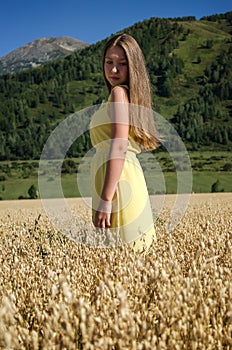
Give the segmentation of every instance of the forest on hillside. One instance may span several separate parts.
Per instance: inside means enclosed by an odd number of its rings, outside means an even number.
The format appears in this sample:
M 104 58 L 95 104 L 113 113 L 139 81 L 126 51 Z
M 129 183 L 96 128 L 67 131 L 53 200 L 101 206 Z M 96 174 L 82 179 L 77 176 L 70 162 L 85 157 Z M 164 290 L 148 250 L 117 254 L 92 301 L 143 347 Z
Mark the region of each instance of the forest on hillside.
M 136 38 L 143 51 L 151 80 L 154 104 L 157 112 L 167 110 L 167 117 L 176 129 L 189 149 L 195 150 L 209 148 L 231 150 L 232 137 L 232 11 L 223 15 L 217 15 L 205 17 L 198 21 L 193 17 L 167 19 L 153 18 L 138 23 L 124 30 Z M 0 76 L 0 160 L 39 159 L 43 146 L 51 132 L 56 126 L 61 121 L 71 114 L 86 107 L 101 103 L 107 98 L 107 92 L 104 86 L 101 70 L 101 52 L 106 39 L 66 57 L 46 64 L 35 69 Z M 74 143 L 69 151 L 69 157 L 82 155 L 90 148 L 89 134 L 86 133 Z M 197 46 L 193 53 L 193 45 Z

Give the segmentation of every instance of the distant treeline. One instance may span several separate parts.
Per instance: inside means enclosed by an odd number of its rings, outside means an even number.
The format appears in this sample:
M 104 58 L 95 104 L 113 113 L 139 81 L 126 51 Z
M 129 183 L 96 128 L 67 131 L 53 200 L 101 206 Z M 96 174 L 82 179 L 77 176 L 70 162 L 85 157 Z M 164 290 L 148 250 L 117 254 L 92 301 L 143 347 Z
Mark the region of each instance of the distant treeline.
M 214 21 L 212 22 L 223 20 L 227 20 L 230 25 L 232 24 L 232 11 L 222 14 L 217 14 L 209 16 L 205 16 L 201 18 L 201 20 Z
M 108 96 L 103 83 L 101 71 L 101 58 L 102 50 L 105 40 L 103 40 L 69 56 L 46 64 L 38 68 L 17 73 L 0 76 L 0 160 L 15 159 L 38 159 L 47 138 L 56 125 L 67 116 L 82 108 L 100 103 Z M 232 64 L 231 55 L 232 51 L 231 42 L 227 41 L 223 52 L 219 52 L 218 58 L 209 64 L 202 77 L 195 82 L 193 76 L 190 84 L 195 84 L 197 93 L 186 103 L 180 105 L 172 120 L 183 139 L 194 149 L 208 144 L 231 145 L 232 140 L 231 121 L 231 102 L 222 105 L 223 101 L 231 101 L 232 91 L 232 79 L 231 72 Z M 154 102 L 157 96 L 167 106 L 175 92 L 173 83 L 186 67 L 184 60 L 172 52 L 179 46 L 180 41 L 188 43 L 188 37 L 191 31 L 182 24 L 180 19 L 167 19 L 151 18 L 124 30 L 134 36 L 141 46 L 144 54 L 151 79 Z M 69 149 L 69 156 L 78 156 L 84 153 L 90 146 L 89 136 L 87 132 Z M 205 49 L 210 50 L 213 44 L 210 40 L 206 41 Z M 229 25 L 231 17 L 225 13 L 223 20 Z M 186 17 L 181 21 L 195 21 L 195 17 Z M 197 64 L 202 63 L 199 56 Z

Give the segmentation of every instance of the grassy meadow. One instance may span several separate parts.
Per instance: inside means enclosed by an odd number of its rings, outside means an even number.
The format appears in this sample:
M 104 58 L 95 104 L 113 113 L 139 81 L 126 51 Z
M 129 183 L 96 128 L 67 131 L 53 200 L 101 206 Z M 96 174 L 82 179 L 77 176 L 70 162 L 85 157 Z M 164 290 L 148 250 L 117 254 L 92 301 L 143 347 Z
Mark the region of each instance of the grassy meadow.
M 213 184 L 218 180 L 219 181 L 218 192 L 232 192 L 232 157 L 231 152 L 209 152 L 189 152 L 191 164 L 193 181 L 192 184 L 192 192 L 199 193 L 207 193 L 211 192 Z M 29 198 L 28 191 L 31 185 L 34 185 L 38 191 L 38 171 L 39 161 L 8 161 L 4 162 L 0 162 L 0 199 L 5 200 L 21 199 Z M 172 194 L 177 193 L 177 174 L 172 160 L 169 154 L 164 152 L 158 152 L 154 154 L 146 153 L 139 156 L 139 159 L 143 168 L 150 195 L 163 193 Z M 62 167 L 62 189 L 66 198 L 84 196 L 90 196 L 90 161 L 84 162 L 80 159 L 73 159 L 71 164 Z M 51 188 L 55 183 L 53 174 L 49 175 L 47 185 Z M 81 184 L 81 189 L 77 186 L 77 182 Z M 184 175 L 184 168 L 182 169 Z

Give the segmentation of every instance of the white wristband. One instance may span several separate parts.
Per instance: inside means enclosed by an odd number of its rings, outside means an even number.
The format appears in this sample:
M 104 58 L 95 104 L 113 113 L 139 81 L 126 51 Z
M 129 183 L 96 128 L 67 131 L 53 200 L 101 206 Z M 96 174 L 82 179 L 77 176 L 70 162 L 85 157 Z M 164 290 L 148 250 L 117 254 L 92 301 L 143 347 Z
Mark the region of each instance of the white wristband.
M 102 199 L 100 199 L 100 204 L 99 202 L 98 210 L 99 212 L 103 212 L 109 214 L 112 212 L 112 201 L 106 201 Z

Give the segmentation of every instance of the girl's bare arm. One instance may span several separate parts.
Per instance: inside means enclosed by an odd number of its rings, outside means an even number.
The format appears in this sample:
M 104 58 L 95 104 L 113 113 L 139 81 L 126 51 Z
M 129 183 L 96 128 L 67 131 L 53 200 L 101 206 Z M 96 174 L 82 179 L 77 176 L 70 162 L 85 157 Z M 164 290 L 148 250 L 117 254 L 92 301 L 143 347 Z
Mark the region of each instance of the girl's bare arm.
M 129 103 L 128 94 L 126 88 L 118 86 L 112 90 L 111 95 L 110 113 L 111 117 L 111 143 L 109 155 L 106 167 L 106 171 L 101 198 L 100 204 L 95 216 L 94 225 L 97 227 L 105 228 L 110 226 L 111 206 L 112 200 L 123 168 L 128 145 L 129 125 Z

